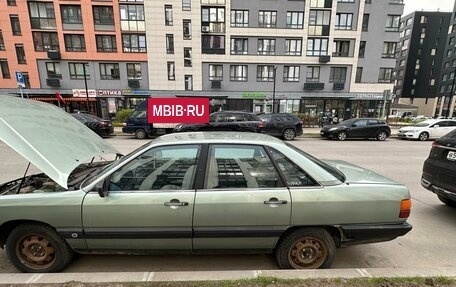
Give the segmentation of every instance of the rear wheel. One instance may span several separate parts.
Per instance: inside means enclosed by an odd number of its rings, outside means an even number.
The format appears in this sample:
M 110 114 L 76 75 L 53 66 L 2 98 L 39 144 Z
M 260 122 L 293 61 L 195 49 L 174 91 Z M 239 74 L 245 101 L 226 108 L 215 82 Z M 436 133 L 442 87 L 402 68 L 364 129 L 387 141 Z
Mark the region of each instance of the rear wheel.
M 347 133 L 344 131 L 342 131 L 337 134 L 337 139 L 341 141 L 342 141 L 346 140 L 347 136 Z
M 306 269 L 329 268 L 333 261 L 335 253 L 335 243 L 332 237 L 325 229 L 319 228 L 304 228 L 295 231 L 287 235 L 280 240 L 276 249 L 276 259 L 280 267 L 284 269 Z
M 135 131 L 135 138 L 139 139 L 143 139 L 147 138 L 147 134 L 145 130 L 143 129 L 139 129 Z
M 283 135 L 282 135 L 285 140 L 289 141 L 294 139 L 296 135 L 296 133 L 293 129 L 289 128 L 283 131 Z
M 383 131 L 381 132 L 377 135 L 377 140 L 380 141 L 385 141 L 387 139 L 388 135 L 386 132 Z
M 439 200 L 446 205 L 451 207 L 456 208 L 456 201 L 449 199 L 440 195 L 438 195 Z
M 429 134 L 426 132 L 422 132 L 421 134 L 420 132 L 418 139 L 421 141 L 425 141 L 429 139 Z

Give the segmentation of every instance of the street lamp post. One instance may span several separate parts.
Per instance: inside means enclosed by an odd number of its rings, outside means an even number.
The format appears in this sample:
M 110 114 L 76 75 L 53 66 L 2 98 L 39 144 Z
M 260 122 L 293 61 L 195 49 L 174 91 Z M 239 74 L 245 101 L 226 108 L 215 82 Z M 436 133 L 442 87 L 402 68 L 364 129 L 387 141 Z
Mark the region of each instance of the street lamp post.
M 276 84 L 276 74 L 277 68 L 278 67 L 274 66 L 273 71 L 273 85 L 272 102 L 272 113 L 275 113 L 275 100 Z
M 88 64 L 84 63 L 83 64 L 83 70 L 84 80 L 86 96 L 87 110 L 88 113 L 90 113 L 89 97 L 88 90 L 87 80 L 86 69 L 86 65 Z

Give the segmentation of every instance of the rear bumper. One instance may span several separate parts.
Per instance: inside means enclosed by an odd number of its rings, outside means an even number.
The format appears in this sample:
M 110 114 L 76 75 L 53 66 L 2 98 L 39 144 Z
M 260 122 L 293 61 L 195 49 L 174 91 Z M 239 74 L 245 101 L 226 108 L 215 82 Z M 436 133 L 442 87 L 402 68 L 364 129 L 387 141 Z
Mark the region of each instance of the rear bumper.
M 456 201 L 456 193 L 455 191 L 451 191 L 447 189 L 442 188 L 438 186 L 423 178 L 421 178 L 421 185 L 425 188 L 438 195 L 442 196 L 451 200 Z
M 412 226 L 406 222 L 396 224 L 372 225 L 342 225 L 340 228 L 343 234 L 343 237 L 341 241 L 341 245 L 351 245 L 369 243 L 388 241 L 392 240 L 400 236 L 407 234 L 412 228 Z

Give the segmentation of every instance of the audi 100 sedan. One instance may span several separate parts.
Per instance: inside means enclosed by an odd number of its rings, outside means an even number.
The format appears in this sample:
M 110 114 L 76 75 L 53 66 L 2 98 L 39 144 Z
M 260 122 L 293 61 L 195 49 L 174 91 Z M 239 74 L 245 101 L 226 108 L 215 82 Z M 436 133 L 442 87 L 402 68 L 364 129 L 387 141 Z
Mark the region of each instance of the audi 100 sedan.
M 74 253 L 213 253 L 226 252 L 274 254 L 280 268 L 330 268 L 337 247 L 348 245 L 392 240 L 409 232 L 412 227 L 406 221 L 410 213 L 411 204 L 409 192 L 405 186 L 366 169 L 341 161 L 320 160 L 278 139 L 258 133 L 210 132 L 180 133 L 159 137 L 125 156 L 120 155 L 116 149 L 69 115 L 50 104 L 2 96 L 0 100 L 0 139 L 44 173 L 29 175 L 0 185 L 0 244 L 15 267 L 22 272 L 59 272 L 70 263 Z M 105 160 L 108 154 L 118 155 L 110 160 Z

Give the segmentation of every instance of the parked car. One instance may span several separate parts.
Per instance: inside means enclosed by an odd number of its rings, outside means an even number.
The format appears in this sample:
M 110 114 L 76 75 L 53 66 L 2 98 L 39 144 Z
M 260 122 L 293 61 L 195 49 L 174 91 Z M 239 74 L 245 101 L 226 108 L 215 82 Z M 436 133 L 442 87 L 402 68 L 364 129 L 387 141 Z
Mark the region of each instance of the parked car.
M 107 142 L 88 130 L 73 118 L 53 105 L 26 99 L 0 97 L 0 138 L 44 173 L 24 176 L 0 185 L 0 243 L 13 265 L 22 272 L 58 272 L 70 263 L 73 253 L 99 253 L 182 252 L 186 253 L 215 252 L 274 253 L 280 268 L 330 268 L 338 246 L 385 241 L 404 235 L 413 228 L 406 221 L 410 213 L 411 204 L 409 191 L 404 185 L 373 172 L 343 161 L 322 161 L 280 140 L 260 133 L 195 132 L 164 135 L 123 156 Z M 118 154 L 114 161 L 106 161 L 107 154 Z M 30 121 L 22 120 L 25 113 Z
M 174 128 L 174 132 L 204 131 L 228 131 L 251 132 L 261 132 L 263 126 L 262 122 L 257 115 L 249 112 L 237 111 L 220 111 L 211 113 L 209 123 L 201 124 L 179 124 Z
M 114 132 L 114 128 L 112 124 L 112 121 L 103 119 L 99 117 L 90 114 L 82 113 L 72 113 L 71 116 L 72 116 L 80 122 L 87 126 L 89 128 L 100 136 L 108 136 L 113 134 Z
M 391 135 L 391 131 L 389 126 L 384 120 L 372 118 L 356 118 L 347 120 L 335 125 L 327 125 L 322 128 L 320 134 L 323 137 L 330 139 L 334 138 L 342 141 L 348 138 L 363 138 L 365 139 L 374 138 L 380 141 L 384 141 Z
M 298 117 L 292 114 L 284 113 L 278 113 L 274 114 L 264 114 L 259 116 L 264 125 L 262 131 L 266 134 L 283 138 L 285 140 L 293 140 L 297 136 L 302 135 L 303 131 L 303 121 Z
M 456 120 L 450 119 L 430 119 L 408 126 L 399 129 L 398 134 L 399 139 L 416 139 L 421 141 L 425 141 L 429 139 L 436 139 L 443 136 L 451 131 L 456 129 Z
M 423 172 L 421 182 L 422 186 L 435 193 L 442 202 L 451 207 L 456 207 L 456 130 L 453 131 L 435 141 L 432 146 L 430 153 L 423 166 Z

